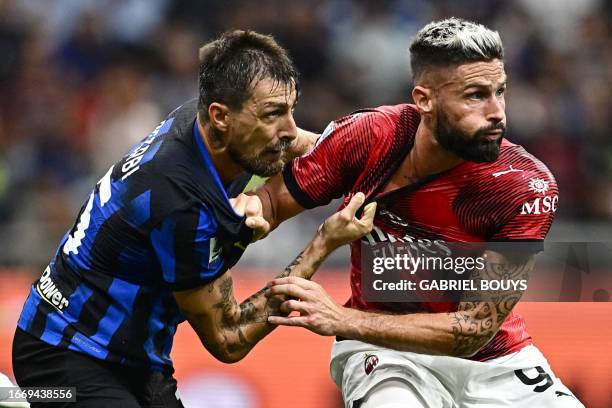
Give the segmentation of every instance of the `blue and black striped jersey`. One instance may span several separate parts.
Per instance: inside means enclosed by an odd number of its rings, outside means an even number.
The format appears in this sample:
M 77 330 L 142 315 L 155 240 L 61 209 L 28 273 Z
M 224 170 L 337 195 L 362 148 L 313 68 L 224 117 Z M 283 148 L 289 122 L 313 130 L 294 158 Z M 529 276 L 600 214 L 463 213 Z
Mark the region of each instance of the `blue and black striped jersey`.
M 65 348 L 116 363 L 149 367 L 154 370 L 172 371 L 170 352 L 177 325 L 184 320 L 173 297 L 173 292 L 198 287 L 215 279 L 235 263 L 250 240 L 252 231 L 244 225 L 244 219 L 233 211 L 228 198 L 242 191 L 251 176 L 245 173 L 228 186 L 223 185 L 201 140 L 195 120 L 197 103 L 194 99 L 172 113 L 150 134 L 133 148 L 102 177 L 84 203 L 73 227 L 63 238 L 53 259 L 40 278 L 34 282 L 18 322 L 20 328 L 51 345 Z

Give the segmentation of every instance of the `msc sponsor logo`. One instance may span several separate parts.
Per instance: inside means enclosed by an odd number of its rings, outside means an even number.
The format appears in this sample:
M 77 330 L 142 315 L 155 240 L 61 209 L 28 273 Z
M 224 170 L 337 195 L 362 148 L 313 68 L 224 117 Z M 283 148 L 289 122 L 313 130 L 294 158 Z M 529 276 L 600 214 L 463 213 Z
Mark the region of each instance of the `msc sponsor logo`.
M 538 197 L 534 199 L 524 202 L 522 206 L 520 214 L 525 215 L 530 214 L 537 215 L 556 212 L 558 203 L 558 195 L 555 194 L 542 197 Z
M 64 309 L 69 306 L 69 302 L 59 290 L 56 285 L 51 278 L 51 272 L 48 266 L 43 273 L 36 286 L 36 290 L 43 300 L 55 307 L 58 311 L 63 312 Z

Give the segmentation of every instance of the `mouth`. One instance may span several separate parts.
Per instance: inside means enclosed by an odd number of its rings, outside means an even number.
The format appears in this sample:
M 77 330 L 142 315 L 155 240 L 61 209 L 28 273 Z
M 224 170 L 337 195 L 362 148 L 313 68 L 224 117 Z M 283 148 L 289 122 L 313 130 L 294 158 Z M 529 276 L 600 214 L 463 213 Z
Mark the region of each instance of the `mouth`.
M 264 153 L 264 155 L 272 158 L 280 157 L 283 152 L 283 150 L 281 149 L 269 149 L 271 150 L 266 150 Z
M 494 129 L 496 130 L 492 130 L 484 134 L 484 136 L 485 140 L 492 141 L 496 141 L 500 139 L 503 135 L 503 131 L 500 129 Z

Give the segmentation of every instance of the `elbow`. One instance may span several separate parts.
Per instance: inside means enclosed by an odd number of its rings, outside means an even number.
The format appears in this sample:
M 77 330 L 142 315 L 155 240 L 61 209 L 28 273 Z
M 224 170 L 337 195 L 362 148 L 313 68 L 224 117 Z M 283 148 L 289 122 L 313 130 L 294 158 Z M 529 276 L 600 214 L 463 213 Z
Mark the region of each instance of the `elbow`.
M 251 348 L 249 347 L 245 347 L 223 341 L 221 342 L 217 342 L 213 345 L 208 345 L 208 346 L 204 343 L 205 347 L 215 359 L 226 364 L 233 364 L 238 362 L 242 360 L 249 352 Z
M 221 362 L 227 364 L 233 364 L 238 362 L 242 360 L 247 354 L 248 353 L 233 353 L 226 351 L 222 351 L 224 352 L 211 353 L 215 359 L 216 359 Z
M 495 335 L 496 332 L 492 332 L 484 334 L 486 333 L 479 334 L 475 333 L 457 336 L 455 332 L 454 340 L 449 355 L 453 357 L 468 358 L 473 356 L 479 352 L 484 346 L 490 342 Z

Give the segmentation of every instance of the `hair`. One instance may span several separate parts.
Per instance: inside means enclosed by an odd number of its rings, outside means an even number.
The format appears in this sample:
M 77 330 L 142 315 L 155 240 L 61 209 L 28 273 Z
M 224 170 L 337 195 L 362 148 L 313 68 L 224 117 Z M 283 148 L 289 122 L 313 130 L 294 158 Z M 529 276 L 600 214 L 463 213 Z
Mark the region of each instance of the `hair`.
M 503 60 L 503 47 L 499 32 L 491 30 L 480 24 L 453 17 L 443 20 L 429 23 L 418 32 L 410 47 L 412 75 L 415 82 L 425 73 L 432 69 L 441 68 L 464 63 L 499 59 Z
M 203 120 L 208 120 L 208 106 L 214 102 L 223 103 L 233 110 L 240 110 L 245 102 L 252 96 L 253 89 L 260 80 L 270 78 L 278 85 L 292 85 L 298 92 L 298 73 L 292 61 L 285 50 L 270 36 L 247 30 L 234 30 L 226 32 L 216 39 L 204 45 L 199 51 L 200 66 L 199 71 L 199 91 L 198 112 Z

